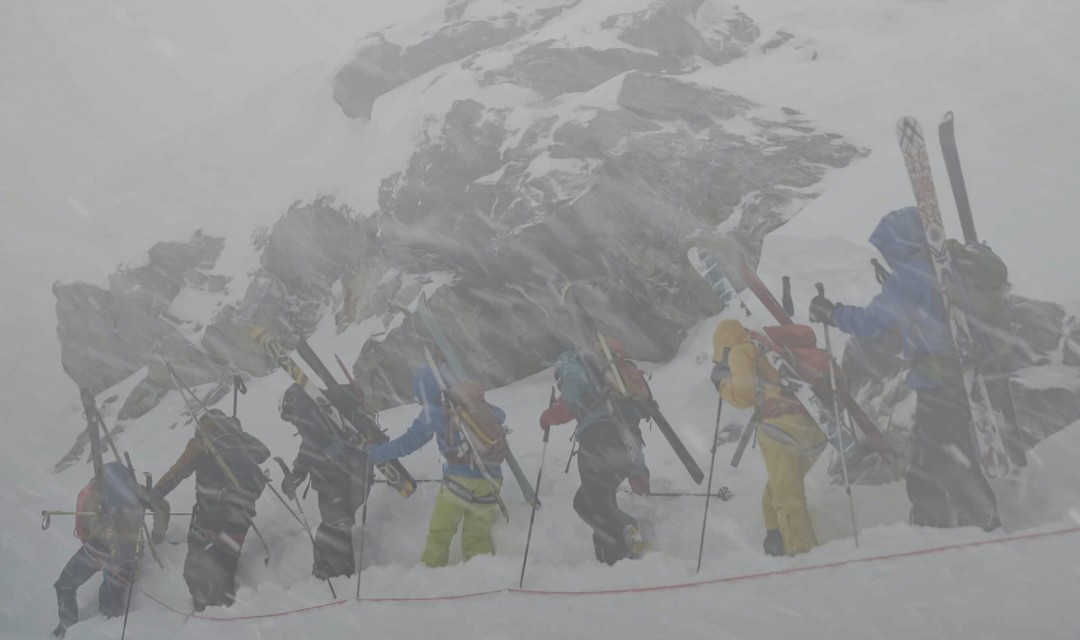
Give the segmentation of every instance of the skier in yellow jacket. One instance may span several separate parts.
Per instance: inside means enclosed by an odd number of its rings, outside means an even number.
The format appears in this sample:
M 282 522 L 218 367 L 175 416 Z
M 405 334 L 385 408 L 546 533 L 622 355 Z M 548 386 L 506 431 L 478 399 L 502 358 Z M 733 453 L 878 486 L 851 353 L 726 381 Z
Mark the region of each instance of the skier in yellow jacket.
M 766 529 L 764 548 L 766 554 L 775 556 L 800 554 L 811 550 L 817 543 L 805 497 L 804 478 L 826 446 L 826 436 L 794 398 L 779 386 L 780 376 L 754 345 L 748 332 L 737 320 L 720 321 L 714 332 L 713 341 L 715 366 L 712 379 L 723 399 L 737 408 L 754 407 L 758 440 L 768 477 L 762 500 Z

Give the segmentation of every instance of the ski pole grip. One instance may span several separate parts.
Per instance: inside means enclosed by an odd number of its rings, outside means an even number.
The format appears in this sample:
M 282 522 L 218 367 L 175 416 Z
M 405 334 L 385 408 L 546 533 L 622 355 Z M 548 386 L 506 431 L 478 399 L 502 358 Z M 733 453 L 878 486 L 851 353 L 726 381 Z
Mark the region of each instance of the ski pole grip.
M 48 529 L 51 523 L 51 519 L 49 511 L 42 510 L 42 516 L 41 527 L 43 531 Z
M 280 467 L 285 477 L 291 476 L 291 471 L 283 459 L 279 456 L 275 456 L 274 459 Z

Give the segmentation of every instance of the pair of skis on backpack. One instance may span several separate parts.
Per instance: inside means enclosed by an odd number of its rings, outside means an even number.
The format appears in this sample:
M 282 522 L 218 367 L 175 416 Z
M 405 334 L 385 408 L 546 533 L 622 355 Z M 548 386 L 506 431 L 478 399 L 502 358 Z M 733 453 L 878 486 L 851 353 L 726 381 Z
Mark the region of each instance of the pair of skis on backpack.
M 812 330 L 796 331 L 799 327 L 746 261 L 740 263 L 740 278 L 780 325 L 776 327 L 765 327 L 763 334 L 751 333 L 755 345 L 780 376 L 781 386 L 795 397 L 807 413 L 824 432 L 830 445 L 843 455 L 851 456 L 857 448 L 857 442 L 863 442 L 873 451 L 887 458 L 896 455 L 884 436 L 865 412 L 852 398 L 842 377 L 837 375 L 837 391 L 831 388 L 828 371 L 830 364 L 838 374 L 841 368 L 834 362 L 819 362 L 827 357 L 817 346 Z M 737 299 L 746 315 L 753 315 L 748 306 L 742 301 L 716 259 L 703 249 L 692 247 L 688 252 L 688 260 L 728 308 Z M 862 439 L 857 438 L 852 425 L 837 417 L 834 406 L 839 406 L 842 413 L 846 412 L 862 434 Z M 734 466 L 749 439 L 744 436 L 733 461 Z
M 977 445 L 980 465 L 987 478 L 1002 478 L 1014 474 L 1016 467 L 1003 440 L 1002 432 L 1008 425 L 1003 412 L 991 402 L 977 353 L 980 336 L 970 324 L 961 304 L 949 284 L 961 281 L 959 273 L 947 248 L 947 242 L 932 173 L 926 141 L 920 124 L 915 118 L 908 116 L 898 120 L 896 133 L 924 228 L 939 292 L 943 303 L 948 327 L 961 368 L 963 386 L 970 409 L 972 434 Z M 939 127 L 939 138 L 966 245 L 978 245 L 973 216 L 961 169 L 954 131 L 953 112 L 947 112 Z
M 957 281 L 959 276 L 946 247 L 946 238 L 933 179 L 925 137 L 918 121 L 912 117 L 904 117 L 897 123 L 897 137 L 916 199 L 951 337 L 961 364 L 963 383 L 972 418 L 972 434 L 978 448 L 980 466 L 989 479 L 1010 476 L 1016 470 L 1001 434 L 1007 423 L 1002 412 L 992 405 L 980 368 L 980 361 L 974 354 L 978 337 L 971 327 L 957 300 L 953 299 L 947 283 Z M 972 212 L 960 164 L 952 112 L 947 112 L 939 126 L 939 138 L 965 241 L 969 245 L 978 245 Z M 836 425 L 835 417 L 828 416 L 831 397 L 812 387 L 812 395 L 804 390 L 808 383 L 797 376 L 797 363 L 772 349 L 776 363 L 792 365 L 785 373 L 797 391 L 796 395 L 811 415 Z M 689 254 L 690 261 L 725 303 L 736 297 L 735 291 L 712 257 L 702 250 L 691 247 Z M 752 291 L 781 324 L 791 323 L 791 319 L 744 260 L 740 275 Z M 891 451 L 878 430 L 850 396 L 841 390 L 840 399 L 870 444 L 882 452 Z M 811 395 L 821 400 L 825 410 L 816 409 Z

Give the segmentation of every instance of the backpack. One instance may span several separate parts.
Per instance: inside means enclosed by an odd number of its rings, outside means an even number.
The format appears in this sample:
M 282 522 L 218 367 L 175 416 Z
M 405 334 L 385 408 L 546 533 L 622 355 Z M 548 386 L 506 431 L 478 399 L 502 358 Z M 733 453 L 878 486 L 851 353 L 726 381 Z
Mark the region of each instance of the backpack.
M 1009 290 L 1008 269 L 1004 262 L 986 244 L 964 244 L 954 239 L 949 239 L 946 248 L 960 281 L 947 283 L 947 291 L 951 299 L 957 303 L 975 334 L 978 359 L 982 361 L 996 361 L 1009 356 L 1012 338 L 1006 296 Z
M 812 328 L 808 325 L 790 324 L 763 328 L 764 335 L 753 332 L 749 332 L 753 340 L 780 354 L 792 365 L 795 372 L 817 394 L 831 396 L 830 362 L 827 352 L 817 347 L 816 336 Z M 835 370 L 837 385 L 842 392 L 846 392 L 847 384 L 838 365 Z
M 483 388 L 475 383 L 461 383 L 447 390 L 453 409 L 450 420 L 458 429 L 467 430 L 475 446 L 476 452 L 482 463 L 488 466 L 499 466 L 506 458 L 507 446 L 506 431 L 489 404 L 485 401 Z
M 779 353 L 792 363 L 798 376 L 814 387 L 819 381 L 829 379 L 829 358 L 825 351 L 817 347 L 815 333 L 809 325 L 790 324 L 786 325 L 764 327 L 765 344 Z
M 75 515 L 75 536 L 84 543 L 89 542 L 93 536 L 91 518 L 104 516 L 111 518 L 113 527 L 133 519 L 136 512 L 141 520 L 142 506 L 138 497 L 138 489 L 128 468 L 119 462 L 111 462 L 103 466 L 101 478 L 94 477 L 79 493 L 76 503 L 76 513 L 92 515 Z

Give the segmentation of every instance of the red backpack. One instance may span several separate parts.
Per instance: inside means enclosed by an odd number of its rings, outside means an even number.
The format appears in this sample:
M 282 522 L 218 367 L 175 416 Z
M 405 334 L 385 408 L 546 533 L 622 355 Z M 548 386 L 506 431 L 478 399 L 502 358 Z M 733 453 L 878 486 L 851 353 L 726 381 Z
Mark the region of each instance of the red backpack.
M 817 347 L 816 335 L 810 326 L 797 324 L 763 327 L 764 335 L 750 332 L 754 339 L 780 354 L 787 360 L 792 363 L 797 374 L 816 391 L 829 392 L 830 381 L 829 376 L 829 357 L 825 351 Z M 838 385 L 843 389 L 844 385 L 838 368 Z
M 82 490 L 78 494 L 75 511 L 74 534 L 84 544 L 88 542 L 90 535 L 90 526 L 89 519 L 95 515 L 83 515 L 90 513 L 90 509 L 89 502 L 97 489 L 96 484 L 96 478 L 92 478 Z

